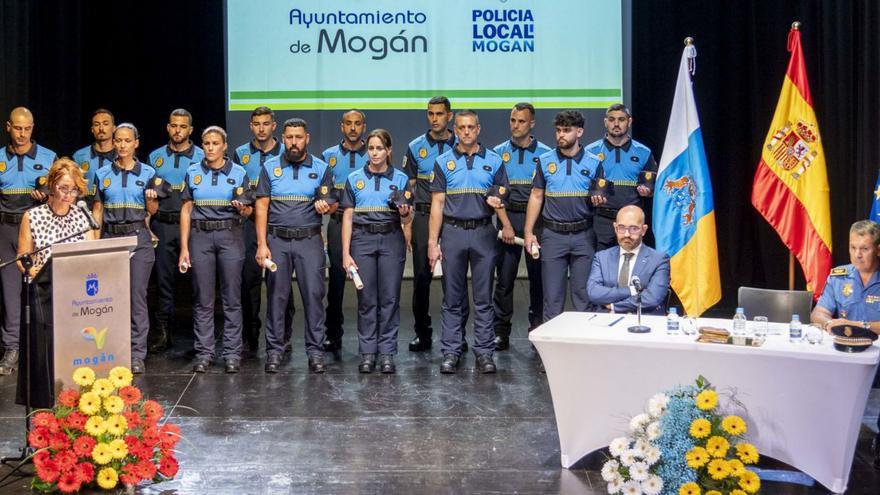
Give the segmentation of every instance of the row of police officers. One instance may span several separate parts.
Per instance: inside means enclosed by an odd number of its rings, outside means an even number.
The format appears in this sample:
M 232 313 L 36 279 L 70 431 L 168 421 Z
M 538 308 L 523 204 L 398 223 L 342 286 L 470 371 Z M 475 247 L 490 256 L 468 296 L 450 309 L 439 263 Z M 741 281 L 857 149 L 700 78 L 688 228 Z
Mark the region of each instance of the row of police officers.
M 592 308 L 585 289 L 594 251 L 616 244 L 612 223 L 619 207 L 641 203 L 652 194 L 652 183 L 643 179 L 657 168 L 649 149 L 629 138 L 631 115 L 624 105 L 614 105 L 605 112 L 606 137 L 583 147 L 584 117 L 577 111 L 563 111 L 555 116 L 556 147 L 552 149 L 532 136 L 536 111 L 530 103 L 518 103 L 510 112 L 510 139 L 490 149 L 481 144 L 479 115 L 469 110 L 453 113 L 448 99 L 439 95 L 427 103 L 428 130 L 399 148 L 403 167 L 394 168 L 392 136 L 378 128 L 365 137 L 366 115 L 357 109 L 343 113 L 340 125 L 342 140 L 319 156 L 310 154 L 308 123 L 295 117 L 284 122 L 277 139 L 277 124 L 270 108 L 258 107 L 251 115 L 252 140 L 228 153 L 225 130 L 213 125 L 202 131 L 200 148 L 191 139 L 194 119 L 184 108 L 172 111 L 167 126 L 169 142 L 149 155 L 149 164 L 138 161 L 139 132 L 132 124 L 116 124 L 110 110 L 98 109 L 90 119 L 94 142 L 73 154 L 90 187 L 84 193 L 104 236 L 138 236 L 139 244 L 131 260 L 133 372 L 143 372 L 150 328 L 146 292 L 151 270 L 155 270 L 159 297 L 154 306 L 153 348 L 167 347 L 172 331 L 176 273 L 191 270 L 194 289 L 195 372 L 207 371 L 215 355 L 213 308 L 218 279 L 223 310 L 222 356 L 228 373 L 239 371 L 243 342 L 256 349 L 261 326 L 260 294 L 265 272 L 268 306 L 265 311 L 266 372 L 277 372 L 290 341 L 293 312 L 291 278 L 295 273 L 303 303 L 306 348 L 312 373 L 325 371 L 324 352 L 340 350 L 343 331 L 342 302 L 346 279 L 357 279 L 360 370 L 393 373 L 399 325 L 400 288 L 406 248 L 412 249 L 415 335 L 408 348 L 414 352 L 431 350 L 434 339 L 429 297 L 432 274 L 442 269 L 441 372 L 455 373 L 461 355 L 468 350 L 463 331 L 470 312 L 467 275 L 470 270 L 477 369 L 494 373 L 493 352 L 509 347 L 513 287 L 524 248 L 530 293 L 529 318 L 531 329 L 563 311 L 568 280 L 574 311 Z M 1 260 L 14 253 L 17 225 L 23 212 L 45 199 L 37 180 L 55 160 L 55 154 L 32 141 L 33 117 L 26 109 L 15 109 L 6 125 L 12 141 L 0 151 L 0 226 L 3 230 Z M 21 280 L 17 271 L 3 270 L 3 355 L 0 372 L 13 372 L 17 361 Z M 330 263 L 328 283 L 325 287 L 323 215 L 329 216 L 326 238 Z

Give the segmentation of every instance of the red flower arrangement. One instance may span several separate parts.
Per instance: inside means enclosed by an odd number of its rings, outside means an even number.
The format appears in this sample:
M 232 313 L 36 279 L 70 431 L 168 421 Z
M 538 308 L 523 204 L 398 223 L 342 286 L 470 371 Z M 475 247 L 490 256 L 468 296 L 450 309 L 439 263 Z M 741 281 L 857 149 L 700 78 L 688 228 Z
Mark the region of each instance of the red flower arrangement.
M 93 369 L 85 367 L 75 370 L 73 378 L 81 390 L 64 389 L 60 392 L 54 410 L 37 412 L 31 419 L 32 428 L 28 436 L 28 444 L 36 450 L 32 460 L 36 469 L 31 488 L 45 492 L 74 493 L 85 487 L 113 489 L 120 483 L 126 486 L 133 486 L 148 480 L 156 483 L 174 478 L 179 470 L 179 464 L 174 455 L 176 446 L 181 437 L 179 426 L 169 423 L 159 424 L 165 412 L 160 404 L 152 400 L 143 400 L 141 390 L 131 385 L 132 375 L 128 368 L 118 367 L 111 370 L 108 377 L 96 379 Z

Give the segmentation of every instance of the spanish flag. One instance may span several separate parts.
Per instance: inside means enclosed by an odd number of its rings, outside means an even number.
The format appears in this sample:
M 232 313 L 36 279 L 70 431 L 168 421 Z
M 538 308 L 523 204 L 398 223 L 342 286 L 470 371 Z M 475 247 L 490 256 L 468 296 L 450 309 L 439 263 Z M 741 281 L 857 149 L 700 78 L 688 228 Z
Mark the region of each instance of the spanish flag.
M 832 237 L 829 200 L 829 190 L 824 153 L 807 77 L 798 23 L 794 23 L 789 34 L 787 48 L 791 56 L 774 116 L 762 149 L 762 154 L 754 179 L 751 202 L 754 206 L 774 228 L 799 262 L 804 272 L 808 290 L 813 290 L 815 299 L 820 297 L 832 265 Z
M 682 302 L 686 315 L 697 317 L 721 299 L 721 290 L 715 222 L 713 193 L 691 78 L 695 65 L 696 49 L 691 38 L 686 38 L 686 45 L 681 58 L 671 114 L 657 176 L 653 205 L 653 225 L 657 249 L 670 255 L 670 284 Z

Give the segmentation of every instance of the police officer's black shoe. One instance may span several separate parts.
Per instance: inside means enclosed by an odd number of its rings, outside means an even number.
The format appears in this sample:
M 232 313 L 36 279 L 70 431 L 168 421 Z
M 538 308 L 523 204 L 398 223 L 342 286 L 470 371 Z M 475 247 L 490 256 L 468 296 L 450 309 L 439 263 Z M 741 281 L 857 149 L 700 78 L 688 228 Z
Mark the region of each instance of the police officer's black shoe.
M 149 334 L 148 351 L 152 353 L 161 352 L 167 350 L 172 346 L 170 330 L 166 324 L 161 324 L 161 323 L 151 330 Z
M 17 368 L 19 359 L 19 354 L 18 350 L 9 349 L 11 350 L 6 350 L 0 363 L 0 375 L 9 375 L 15 372 Z
M 453 354 L 445 354 L 441 363 L 440 368 L 440 372 L 444 374 L 453 374 L 456 372 L 459 361 L 459 357 Z
M 359 373 L 371 373 L 375 368 L 375 354 L 362 354 L 362 359 L 358 367 Z
M 281 363 L 281 356 L 277 354 L 272 354 L 267 357 L 265 366 L 264 371 L 271 374 L 278 373 Z
M 323 344 L 323 348 L 325 352 L 331 352 L 335 353 L 340 351 L 342 347 L 342 343 L 340 339 L 336 339 L 326 338 Z
M 292 353 L 292 341 L 289 339 L 287 339 L 284 344 L 284 354 L 288 354 Z
M 381 354 L 379 361 L 380 372 L 384 374 L 392 374 L 396 372 L 396 367 L 394 362 L 393 355 L 389 354 Z
M 212 366 L 211 360 L 207 358 L 198 358 L 195 362 L 192 369 L 193 373 L 206 373 L 208 369 Z
M 417 336 L 413 338 L 409 344 L 409 352 L 422 352 L 429 351 L 432 347 L 432 342 L 430 338 L 423 338 L 417 335 Z
M 496 373 L 497 369 L 491 354 L 482 354 L 477 356 L 476 363 L 476 368 L 483 373 L 488 374 Z
M 140 374 L 145 374 L 145 365 L 143 359 L 133 358 L 131 360 L 131 367 L 130 371 L 135 375 Z
M 240 360 L 236 358 L 230 358 L 226 360 L 225 367 L 225 372 L 228 374 L 234 374 L 240 372 Z
M 309 368 L 311 372 L 317 374 L 321 374 L 326 371 L 326 367 L 324 357 L 320 355 L 309 356 Z
M 468 352 L 469 348 L 469 346 L 466 340 L 463 339 L 462 342 L 461 349 L 461 353 L 463 354 Z
M 509 349 L 509 337 L 505 337 L 499 335 L 494 338 L 494 344 L 495 350 L 501 351 Z

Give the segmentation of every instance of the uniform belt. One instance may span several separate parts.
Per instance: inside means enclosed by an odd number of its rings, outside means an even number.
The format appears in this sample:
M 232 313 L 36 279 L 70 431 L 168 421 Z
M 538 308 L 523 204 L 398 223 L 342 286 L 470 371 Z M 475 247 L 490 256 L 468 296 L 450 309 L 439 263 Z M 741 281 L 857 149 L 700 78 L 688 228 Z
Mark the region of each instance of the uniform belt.
M 399 230 L 401 227 L 399 222 L 388 222 L 386 223 L 371 223 L 365 224 L 353 223 L 353 228 L 359 230 L 374 234 L 383 234 L 393 232 Z
M 519 212 L 526 212 L 527 210 L 528 203 L 522 203 L 509 201 L 506 207 L 506 211 Z
M 337 211 L 332 214 L 331 217 L 334 221 L 341 222 L 343 217 L 343 212 L 338 209 L 337 210 Z
M 137 222 L 133 223 L 123 223 L 117 224 L 109 223 L 105 223 L 105 229 L 108 233 L 115 234 L 129 234 L 137 232 L 146 225 L 141 222 Z
M 429 203 L 415 203 L 414 206 L 415 211 L 421 213 L 429 214 L 431 210 L 431 204 Z
M 543 226 L 555 232 L 562 233 L 574 233 L 584 231 L 592 226 L 592 217 L 578 222 L 555 222 L 545 219 L 543 221 Z
M 164 223 L 171 223 L 178 224 L 180 221 L 180 213 L 156 212 L 156 219 Z
M 488 225 L 491 221 L 491 217 L 487 217 L 479 219 L 466 220 L 451 218 L 453 217 L 443 216 L 443 222 L 457 227 L 470 230 L 481 226 Z
M 14 214 L 10 213 L 0 212 L 0 223 L 15 224 L 20 224 L 23 218 L 23 214 Z
M 614 220 L 616 220 L 617 212 L 618 214 L 618 209 L 603 207 L 596 207 L 595 210 L 596 214 L 600 216 Z
M 211 231 L 232 229 L 241 226 L 242 223 L 240 219 L 210 220 L 202 220 L 194 219 L 192 221 L 192 225 L 195 229 L 203 231 Z
M 316 226 L 301 228 L 289 228 L 273 226 L 269 226 L 269 233 L 279 238 L 288 240 L 293 239 L 298 240 L 308 238 L 321 233 L 321 225 Z

